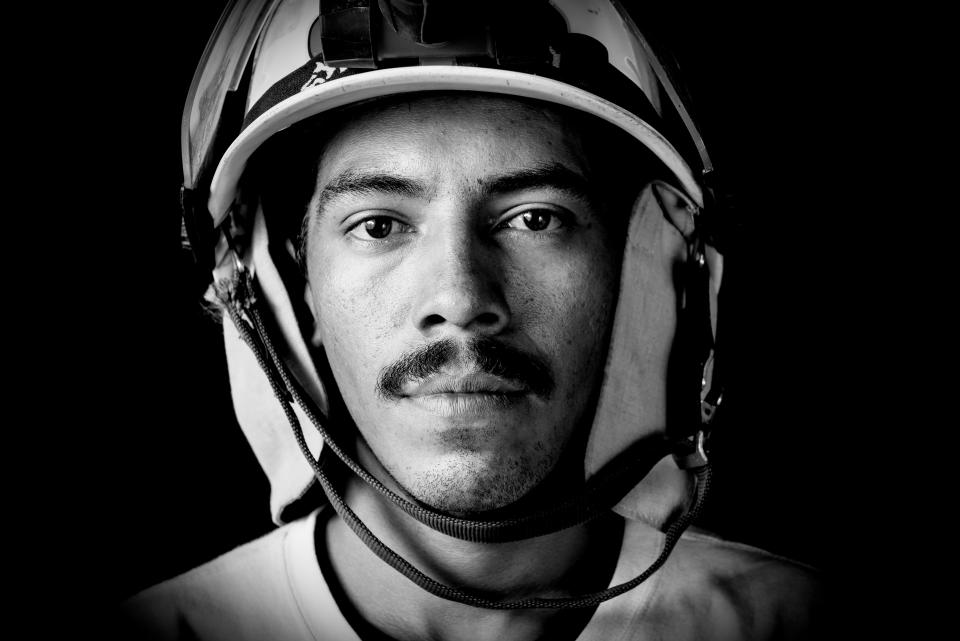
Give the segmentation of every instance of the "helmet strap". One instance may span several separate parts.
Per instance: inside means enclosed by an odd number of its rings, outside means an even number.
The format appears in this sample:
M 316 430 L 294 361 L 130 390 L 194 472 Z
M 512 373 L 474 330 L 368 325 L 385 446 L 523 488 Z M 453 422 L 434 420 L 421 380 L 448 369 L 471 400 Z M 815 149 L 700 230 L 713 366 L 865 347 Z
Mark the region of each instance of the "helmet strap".
M 488 609 L 577 608 L 592 607 L 636 587 L 663 565 L 682 533 L 700 512 L 709 486 L 710 468 L 706 461 L 696 461 L 696 498 L 692 507 L 667 526 L 662 552 L 644 572 L 631 580 L 605 590 L 572 598 L 531 598 L 505 602 L 492 600 L 437 582 L 419 570 L 381 541 L 352 511 L 320 463 L 310 451 L 291 403 L 297 403 L 320 434 L 328 448 L 340 461 L 381 495 L 418 521 L 449 536 L 473 542 L 502 542 L 535 537 L 584 523 L 608 511 L 664 456 L 672 451 L 672 443 L 658 435 L 644 439 L 615 459 L 587 481 L 580 492 L 532 514 L 503 520 L 480 520 L 459 518 L 410 502 L 385 486 L 341 449 L 325 428 L 321 412 L 311 403 L 275 349 L 263 318 L 258 309 L 255 280 L 239 259 L 236 263 L 237 287 L 244 291 L 226 302 L 226 311 L 242 339 L 252 351 L 292 429 L 297 443 L 335 511 L 370 550 L 385 562 L 423 589 L 445 599 Z

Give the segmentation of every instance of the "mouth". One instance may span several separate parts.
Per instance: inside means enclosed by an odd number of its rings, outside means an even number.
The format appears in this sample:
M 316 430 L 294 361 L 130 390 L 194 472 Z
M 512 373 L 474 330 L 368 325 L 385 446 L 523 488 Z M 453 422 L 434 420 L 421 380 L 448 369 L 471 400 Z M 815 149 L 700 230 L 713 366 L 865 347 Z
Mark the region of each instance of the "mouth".
M 520 382 L 502 378 L 479 372 L 472 372 L 464 374 L 442 374 L 419 381 L 412 382 L 405 386 L 403 397 L 433 414 L 449 417 L 482 417 L 507 408 L 523 400 L 530 393 L 530 389 Z

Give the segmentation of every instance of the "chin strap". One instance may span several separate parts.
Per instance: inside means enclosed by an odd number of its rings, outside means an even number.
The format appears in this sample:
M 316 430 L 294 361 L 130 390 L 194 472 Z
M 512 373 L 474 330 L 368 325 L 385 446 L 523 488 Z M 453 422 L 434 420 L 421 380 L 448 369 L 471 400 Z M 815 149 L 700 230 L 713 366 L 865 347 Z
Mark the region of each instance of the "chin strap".
M 343 464 L 379 494 L 412 517 L 435 530 L 452 537 L 472 542 L 497 543 L 531 538 L 581 524 L 607 512 L 640 481 L 657 462 L 672 451 L 671 442 L 659 436 L 644 439 L 618 457 L 584 484 L 583 488 L 566 498 L 527 515 L 494 520 L 471 519 L 456 517 L 408 500 L 387 487 L 343 450 L 325 427 L 326 419 L 293 376 L 273 345 L 269 331 L 257 306 L 257 294 L 254 282 L 247 269 L 238 262 L 237 274 L 240 296 L 231 297 L 227 310 L 242 339 L 250 347 L 281 405 L 290 424 L 299 447 L 326 493 L 325 473 L 310 451 L 291 403 L 296 403 L 318 431 L 325 444 Z
M 474 542 L 501 542 L 531 538 L 583 523 L 609 511 L 661 458 L 672 451 L 674 445 L 662 438 L 644 440 L 591 478 L 581 491 L 538 512 L 518 518 L 487 521 L 454 517 L 408 501 L 385 486 L 341 449 L 325 428 L 319 412 L 308 399 L 276 351 L 256 303 L 255 283 L 238 258 L 236 264 L 237 290 L 230 296 L 223 296 L 228 315 L 261 367 L 293 431 L 298 444 L 335 511 L 373 553 L 424 590 L 444 599 L 488 609 L 562 608 L 588 608 L 619 595 L 639 585 L 663 565 L 682 533 L 700 512 L 710 483 L 710 468 L 704 457 L 688 461 L 696 470 L 696 497 L 692 508 L 678 518 L 666 529 L 664 545 L 660 554 L 643 573 L 629 581 L 598 592 L 571 598 L 530 598 L 507 602 L 491 600 L 435 581 L 411 564 L 375 536 L 348 506 L 319 462 L 309 450 L 299 421 L 290 404 L 296 402 L 316 428 L 332 453 L 372 488 L 406 513 L 431 528 L 453 537 Z

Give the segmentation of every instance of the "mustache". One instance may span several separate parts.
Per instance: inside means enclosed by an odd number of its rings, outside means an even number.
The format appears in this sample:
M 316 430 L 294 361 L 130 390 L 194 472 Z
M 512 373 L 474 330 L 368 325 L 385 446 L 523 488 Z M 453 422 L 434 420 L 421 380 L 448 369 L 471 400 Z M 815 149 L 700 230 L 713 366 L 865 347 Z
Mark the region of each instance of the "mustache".
M 488 337 L 478 337 L 465 342 L 447 338 L 414 349 L 403 355 L 394 363 L 381 370 L 376 386 L 378 395 L 386 400 L 396 400 L 403 397 L 402 388 L 409 381 L 421 380 L 440 373 L 445 366 L 458 363 L 479 371 L 516 383 L 543 397 L 548 397 L 554 388 L 554 380 L 549 366 L 542 358 Z

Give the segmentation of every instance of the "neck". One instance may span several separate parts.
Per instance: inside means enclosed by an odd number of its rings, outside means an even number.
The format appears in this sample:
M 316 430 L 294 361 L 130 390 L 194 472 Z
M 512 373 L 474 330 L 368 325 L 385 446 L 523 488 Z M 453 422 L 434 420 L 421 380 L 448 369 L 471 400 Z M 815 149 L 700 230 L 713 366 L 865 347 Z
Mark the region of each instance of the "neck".
M 345 482 L 344 495 L 348 504 L 382 541 L 435 580 L 490 598 L 508 601 L 531 596 L 570 597 L 607 588 L 618 557 L 623 523 L 614 515 L 532 539 L 496 544 L 472 543 L 443 535 L 412 519 L 351 475 Z M 592 610 L 487 610 L 445 600 L 424 591 L 374 555 L 338 517 L 327 521 L 319 541 L 325 545 L 333 575 L 327 579 L 338 582 L 344 596 L 362 620 L 393 639 L 496 639 L 500 641 L 523 641 L 542 638 L 575 638 L 591 616 Z

